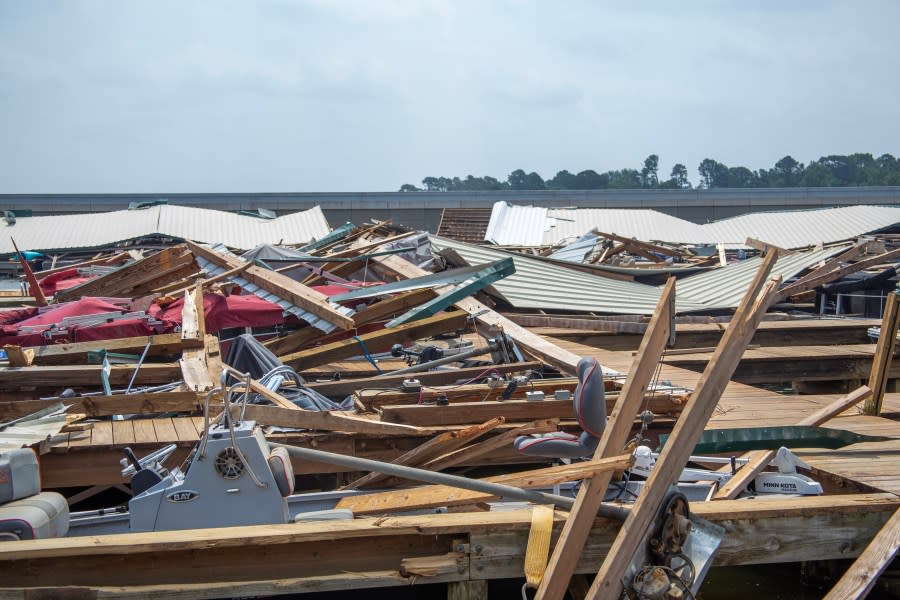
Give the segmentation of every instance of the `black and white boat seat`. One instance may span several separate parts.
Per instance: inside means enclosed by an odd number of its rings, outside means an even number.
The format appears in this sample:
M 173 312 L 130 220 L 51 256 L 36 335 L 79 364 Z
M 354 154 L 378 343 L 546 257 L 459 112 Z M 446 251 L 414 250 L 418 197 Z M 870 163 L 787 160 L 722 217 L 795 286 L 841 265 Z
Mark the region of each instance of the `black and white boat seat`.
M 561 432 L 517 437 L 514 443 L 516 450 L 524 455 L 557 458 L 581 458 L 590 456 L 594 451 L 605 428 L 607 420 L 604 383 L 601 367 L 594 357 L 584 357 L 579 361 L 576 370 L 579 381 L 574 394 L 573 405 L 575 417 L 584 432 L 579 436 Z
M 36 454 L 29 447 L 0 453 L 0 540 L 18 540 L 63 537 L 67 534 L 69 526 L 69 511 L 66 499 L 60 494 L 53 492 L 40 492 L 40 474 Z
M 294 492 L 295 486 L 295 477 L 290 457 L 288 451 L 282 447 L 276 447 L 271 452 L 268 459 L 268 463 L 282 497 L 290 496 Z

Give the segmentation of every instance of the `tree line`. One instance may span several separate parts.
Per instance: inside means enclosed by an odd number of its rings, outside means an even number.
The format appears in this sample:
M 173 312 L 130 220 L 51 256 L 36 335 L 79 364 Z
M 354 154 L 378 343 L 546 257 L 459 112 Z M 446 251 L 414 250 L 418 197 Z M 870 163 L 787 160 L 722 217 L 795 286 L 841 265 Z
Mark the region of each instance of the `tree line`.
M 702 189 L 725 188 L 797 187 L 884 186 L 900 186 L 900 160 L 889 154 L 884 154 L 876 158 L 870 153 L 857 153 L 849 155 L 828 155 L 804 165 L 789 155 L 777 161 L 771 169 L 752 170 L 742 166 L 731 167 L 708 157 L 697 166 L 701 178 L 696 187 Z M 599 173 L 590 169 L 574 174 L 566 170 L 559 171 L 553 178 L 544 180 L 537 172 L 526 173 L 523 169 L 516 169 L 502 181 L 491 176 L 477 177 L 470 175 L 464 177 L 424 177 L 421 188 L 407 183 L 400 187 L 401 192 L 424 191 L 434 192 L 453 191 L 518 190 L 649 189 L 693 189 L 686 166 L 678 162 L 672 169 L 667 179 L 660 179 L 658 171 L 659 156 L 651 153 L 639 169 L 626 168 Z

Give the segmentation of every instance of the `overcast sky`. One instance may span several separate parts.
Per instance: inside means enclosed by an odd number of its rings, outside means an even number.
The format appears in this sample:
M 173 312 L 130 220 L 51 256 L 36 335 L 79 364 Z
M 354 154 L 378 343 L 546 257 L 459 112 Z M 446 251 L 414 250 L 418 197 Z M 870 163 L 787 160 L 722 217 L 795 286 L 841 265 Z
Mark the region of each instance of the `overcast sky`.
M 517 167 L 551 178 L 558 170 L 638 168 L 647 154 L 659 154 L 661 177 L 677 162 L 686 164 L 696 185 L 698 163 L 708 156 L 732 166 L 767 167 L 788 153 L 804 163 L 827 154 L 862 152 L 900 154 L 900 2 L 724 1 L 612 3 L 582 2 L 357 0 L 155 1 L 74 1 L 0 0 L 0 193 L 139 192 L 392 191 L 428 176 L 492 175 L 502 180 Z

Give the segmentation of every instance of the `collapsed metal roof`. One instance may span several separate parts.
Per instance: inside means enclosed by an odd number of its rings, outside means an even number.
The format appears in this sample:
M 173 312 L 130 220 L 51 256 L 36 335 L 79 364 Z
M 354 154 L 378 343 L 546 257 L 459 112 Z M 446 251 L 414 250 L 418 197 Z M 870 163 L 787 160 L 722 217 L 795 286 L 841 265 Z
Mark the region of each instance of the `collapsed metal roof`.
M 514 308 L 608 313 L 613 314 L 652 314 L 662 292 L 654 286 L 602 277 L 572 270 L 522 255 L 464 243 L 433 235 L 428 237 L 436 253 L 449 249 L 454 251 L 469 264 L 481 264 L 512 256 L 515 263 L 516 272 L 502 280 L 496 282 L 492 285 Z M 706 309 L 705 305 L 675 295 L 679 311 L 697 311 Z
M 14 253 L 10 238 L 14 239 L 21 250 L 57 250 L 81 248 L 97 248 L 128 240 L 157 235 L 205 243 L 221 243 L 233 248 L 246 250 L 263 243 L 302 244 L 329 234 L 330 227 L 319 206 L 272 219 L 267 219 L 208 209 L 170 205 L 157 205 L 146 208 L 99 213 L 16 218 L 14 224 L 0 226 L 4 232 L 0 236 L 0 253 Z
M 652 210 L 640 209 L 555 208 L 511 205 L 505 202 L 496 202 L 484 240 L 502 245 L 536 246 L 554 244 L 566 239 L 575 239 L 592 230 L 643 240 L 692 245 L 712 245 L 723 243 L 730 247 L 743 247 L 747 238 L 752 237 L 783 248 L 799 248 L 843 241 L 900 224 L 900 207 L 854 206 L 803 211 L 770 212 L 749 214 L 701 225 Z

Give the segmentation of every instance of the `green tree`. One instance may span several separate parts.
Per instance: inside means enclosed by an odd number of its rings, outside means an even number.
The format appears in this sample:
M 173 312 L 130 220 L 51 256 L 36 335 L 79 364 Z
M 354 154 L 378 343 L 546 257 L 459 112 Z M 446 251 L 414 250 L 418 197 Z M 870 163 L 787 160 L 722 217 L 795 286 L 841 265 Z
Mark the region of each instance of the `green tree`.
M 706 158 L 700 164 L 698 168 L 701 178 L 701 187 L 706 189 L 722 187 L 727 187 L 728 183 L 728 168 L 727 166 L 712 159 Z
M 411 184 L 404 184 L 400 187 L 399 191 L 402 192 L 413 192 L 422 191 L 421 189 Z
M 545 189 L 545 182 L 536 172 L 526 173 L 521 169 L 517 169 L 511 173 L 507 178 L 507 184 L 510 189 L 523 190 L 538 190 Z
M 769 173 L 769 187 L 793 187 L 797 186 L 803 174 L 804 166 L 789 155 L 787 155 L 775 163 L 774 168 Z
M 548 189 L 576 189 L 577 185 L 577 180 L 576 176 L 566 170 L 561 170 L 552 178 L 545 182 L 545 187 Z
M 604 189 L 609 187 L 609 177 L 605 174 L 602 175 L 592 170 L 586 170 L 578 173 L 575 177 L 575 187 L 569 189 Z
M 733 167 L 728 169 L 727 174 L 727 187 L 736 188 L 743 188 L 756 187 L 758 183 L 757 174 L 745 167 Z
M 632 189 L 641 187 L 641 175 L 636 169 L 625 169 L 614 171 L 610 171 L 605 174 L 609 177 L 607 187 L 613 189 Z
M 659 186 L 658 173 L 658 165 L 659 157 L 655 154 L 650 154 L 645 160 L 641 172 L 641 185 L 645 188 L 654 188 Z

